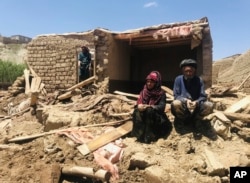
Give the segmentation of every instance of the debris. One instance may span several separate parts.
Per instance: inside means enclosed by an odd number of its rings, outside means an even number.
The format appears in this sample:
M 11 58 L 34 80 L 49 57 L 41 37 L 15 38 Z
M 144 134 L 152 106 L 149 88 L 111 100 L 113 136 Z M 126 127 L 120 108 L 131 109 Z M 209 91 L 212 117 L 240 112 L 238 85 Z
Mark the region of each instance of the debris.
M 71 130 L 73 129 L 74 130 L 85 128 L 92 127 L 102 126 L 109 125 L 116 125 L 126 121 L 130 120 L 130 118 L 128 119 L 122 120 L 111 122 L 97 124 L 82 126 L 84 127 L 78 127 L 63 129 L 55 130 L 47 132 L 31 135 L 19 137 L 16 137 L 8 140 L 9 143 L 14 142 L 22 141 L 26 140 L 30 140 L 44 136 L 57 133 Z
M 111 175 L 110 174 L 108 171 L 101 169 L 97 170 L 97 171 L 90 167 L 81 167 L 79 166 L 67 167 L 66 166 L 62 168 L 62 174 L 71 175 L 75 176 L 88 177 L 103 181 L 109 181 Z
M 239 101 L 235 103 L 228 108 L 223 112 L 227 113 L 231 113 L 240 112 L 245 109 L 246 109 L 246 108 L 250 103 L 250 95 L 249 95 L 245 97 Z
M 132 129 L 132 121 L 129 121 L 119 127 L 113 130 L 103 134 L 99 136 L 93 140 L 85 144 L 78 146 L 77 149 L 82 153 L 80 154 L 86 155 L 91 152 L 101 147 L 106 144 L 115 140 L 125 135 L 131 131 Z
M 226 168 L 217 160 L 219 159 L 216 159 L 216 155 L 211 151 L 206 148 L 204 150 L 204 154 L 203 154 L 206 161 L 208 172 L 209 175 L 214 176 L 221 176 L 219 177 L 225 176 L 226 172 Z

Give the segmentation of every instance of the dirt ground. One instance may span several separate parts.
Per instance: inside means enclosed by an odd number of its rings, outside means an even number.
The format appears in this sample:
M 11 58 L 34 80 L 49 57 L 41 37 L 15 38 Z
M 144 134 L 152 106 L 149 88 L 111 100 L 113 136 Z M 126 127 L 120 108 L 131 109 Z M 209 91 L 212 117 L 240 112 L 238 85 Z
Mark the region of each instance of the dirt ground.
M 203 121 L 202 138 L 196 140 L 191 126 L 187 125 L 181 133 L 177 131 L 173 123 L 173 117 L 168 109 L 166 112 L 171 122 L 171 128 L 169 128 L 169 134 L 155 142 L 148 144 L 138 143 L 134 138 L 127 135 L 123 136 L 121 140 L 124 145 L 124 153 L 120 161 L 116 163 L 119 174 L 119 179 L 108 181 L 121 183 L 134 182 L 142 183 L 153 182 L 174 182 L 178 183 L 185 182 L 207 182 L 229 182 L 229 166 L 245 165 L 249 166 L 250 150 L 249 142 L 242 138 L 231 127 L 231 138 L 226 140 L 217 135 L 217 139 L 212 139 L 208 132 L 210 125 L 210 121 Z M 2 109 L 2 114 L 0 124 L 0 182 L 12 183 L 16 182 L 21 183 L 33 183 L 44 182 L 50 178 L 53 173 L 52 166 L 57 165 L 61 167 L 70 166 L 75 166 L 90 167 L 98 170 L 101 167 L 96 163 L 92 152 L 84 156 L 79 151 L 77 148 L 80 144 L 75 143 L 67 136 L 54 133 L 36 138 L 32 139 L 15 142 L 8 142 L 9 139 L 43 133 L 45 128 L 45 122 L 30 110 L 24 113 L 7 118 Z M 75 126 L 85 126 L 91 124 L 99 124 L 128 118 L 131 116 L 121 117 L 112 117 L 108 116 L 112 111 L 118 113 L 125 112 L 133 107 L 133 104 L 127 105 L 119 99 L 118 100 L 110 99 L 111 95 L 91 109 L 87 111 L 75 113 L 75 115 L 84 114 L 84 118 L 77 124 L 64 124 L 61 128 L 55 127 L 55 129 L 69 128 Z M 59 102 L 48 105 L 50 110 L 44 110 L 47 116 L 52 116 L 58 120 L 65 120 L 64 115 L 70 115 L 73 110 L 76 111 L 90 105 L 98 97 L 94 94 L 85 96 L 77 96 L 76 102 Z M 61 174 L 59 182 L 65 183 L 74 182 L 106 182 L 93 178 L 72 175 Z M 28 97 L 22 93 L 14 97 L 1 97 L 1 105 L 3 109 L 10 102 L 18 103 Z M 104 126 L 94 127 L 87 128 L 90 132 L 96 135 L 103 133 L 103 129 L 108 126 Z M 214 167 L 210 165 L 206 157 L 212 151 L 213 157 L 218 164 Z M 222 98 L 226 102 L 222 102 L 225 108 L 239 99 L 234 98 Z M 44 102 L 40 98 L 43 107 L 44 109 Z
M 66 135 L 56 133 L 46 134 L 49 130 L 53 130 L 68 129 L 74 127 L 85 127 L 95 136 L 101 135 L 108 126 L 102 125 L 95 127 L 86 127 L 88 125 L 109 123 L 132 118 L 130 114 L 126 115 L 133 107 L 136 99 L 123 97 L 111 94 L 84 92 L 71 98 L 71 100 L 57 101 L 54 95 L 45 97 L 41 96 L 36 109 L 33 108 L 24 112 L 11 116 L 8 115 L 8 105 L 11 101 L 15 106 L 29 97 L 22 92 L 14 96 L 9 94 L 8 91 L 0 91 L 0 183 L 34 183 L 57 182 L 57 172 L 52 168 L 58 165 L 62 168 L 79 166 L 92 168 L 96 170 L 104 167 L 98 165 L 92 152 L 86 155 L 82 155 L 77 148 L 81 144 L 75 142 Z M 112 179 L 102 180 L 87 176 L 66 174 L 61 172 L 59 183 L 86 183 L 94 182 L 141 183 L 161 182 L 182 183 L 230 183 L 230 167 L 235 166 L 250 166 L 250 135 L 249 131 L 250 123 L 238 120 L 230 121 L 229 136 L 226 138 L 217 134 L 216 139 L 209 129 L 212 129 L 211 121 L 207 120 L 201 121 L 201 139 L 194 136 L 192 125 L 192 121 L 181 129 L 176 128 L 173 122 L 174 119 L 170 111 L 168 102 L 166 112 L 171 122 L 168 133 L 165 136 L 150 144 L 145 144 L 137 142 L 134 138 L 129 136 L 129 134 L 122 136 L 121 140 L 124 152 L 119 160 L 116 164 L 119 176 L 116 180 Z M 243 93 L 237 93 L 234 95 L 224 95 L 210 98 L 215 104 L 216 110 L 222 111 L 224 110 L 247 95 Z M 22 137 L 41 134 L 40 137 L 12 142 L 8 141 L 16 137 Z M 249 114 L 249 106 L 245 111 L 241 111 L 242 114 Z M 95 105 L 95 101 L 102 96 L 101 101 Z M 42 108 L 42 114 L 37 111 Z M 122 124 L 118 124 L 111 127 L 117 127 Z M 126 114 L 120 116 L 115 114 Z M 93 105 L 91 109 L 87 107 Z

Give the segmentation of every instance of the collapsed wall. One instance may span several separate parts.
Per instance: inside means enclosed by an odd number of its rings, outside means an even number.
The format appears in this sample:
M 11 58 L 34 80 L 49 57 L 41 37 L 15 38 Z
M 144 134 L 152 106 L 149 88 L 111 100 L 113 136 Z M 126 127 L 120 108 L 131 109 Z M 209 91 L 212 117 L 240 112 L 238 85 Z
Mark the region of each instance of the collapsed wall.
M 95 69 L 92 74 L 98 74 L 98 79 L 102 81 L 106 77 L 105 70 L 103 67 L 104 63 L 104 59 L 107 58 L 108 46 L 107 42 L 108 36 L 105 32 L 97 30 L 93 31 L 82 33 L 75 33 L 59 35 L 41 35 L 33 39 L 27 46 L 27 59 L 26 61 L 30 67 L 34 70 L 39 77 L 41 77 L 42 81 L 45 85 L 47 92 L 52 92 L 58 89 L 66 89 L 78 83 L 78 54 L 81 50 L 81 45 L 86 45 L 90 50 L 92 56 L 92 60 L 95 64 Z

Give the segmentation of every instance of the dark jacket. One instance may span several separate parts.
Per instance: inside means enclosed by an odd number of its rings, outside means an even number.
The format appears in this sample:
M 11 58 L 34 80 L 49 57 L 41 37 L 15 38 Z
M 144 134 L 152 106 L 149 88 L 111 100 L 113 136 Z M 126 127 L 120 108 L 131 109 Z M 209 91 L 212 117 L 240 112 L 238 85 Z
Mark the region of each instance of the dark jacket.
M 166 97 L 165 92 L 162 96 L 161 94 L 161 97 L 158 103 L 152 106 L 153 108 L 154 109 L 160 113 L 163 113 L 165 111 L 166 101 Z
M 175 100 L 179 100 L 183 102 L 185 102 L 185 99 L 189 99 L 193 101 L 197 101 L 199 103 L 203 102 L 207 100 L 207 94 L 205 93 L 203 80 L 199 77 L 198 76 L 194 76 L 193 78 L 188 81 L 185 80 L 183 75 L 180 75 L 176 77 L 174 84 L 173 90 L 174 98 Z

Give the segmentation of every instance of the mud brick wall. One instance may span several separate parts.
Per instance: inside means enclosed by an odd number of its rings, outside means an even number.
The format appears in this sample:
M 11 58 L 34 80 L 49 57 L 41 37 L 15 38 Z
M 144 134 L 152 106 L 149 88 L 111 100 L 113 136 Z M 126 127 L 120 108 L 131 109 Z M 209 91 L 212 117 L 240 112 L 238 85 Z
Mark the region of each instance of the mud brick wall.
M 202 46 L 202 50 L 199 52 L 202 54 L 201 57 L 203 61 L 202 69 L 203 73 L 202 72 L 202 77 L 204 81 L 205 87 L 207 88 L 212 86 L 212 49 L 213 45 L 211 36 L 209 28 L 204 28 L 203 35 Z
M 30 66 L 42 80 L 45 85 L 45 89 L 50 93 L 56 90 L 61 89 L 66 89 L 78 83 L 78 75 L 77 60 L 78 54 L 81 50 L 80 46 L 85 45 L 89 47 L 92 57 L 92 61 L 95 65 L 94 73 L 98 76 L 99 80 L 103 80 L 106 76 L 105 74 L 104 63 L 108 56 L 108 43 L 109 37 L 108 33 L 101 31 L 96 30 L 91 32 L 81 33 L 75 33 L 63 35 L 42 35 L 35 38 L 27 45 L 27 62 Z

